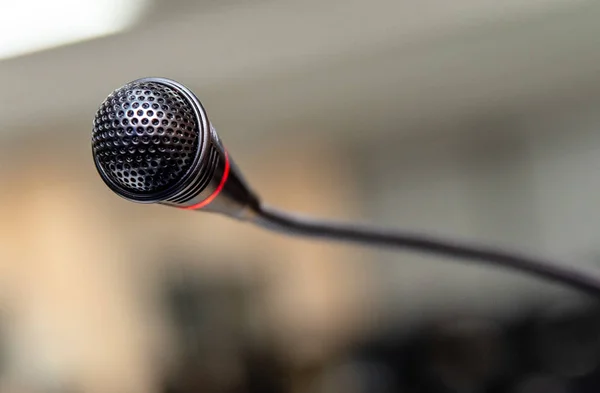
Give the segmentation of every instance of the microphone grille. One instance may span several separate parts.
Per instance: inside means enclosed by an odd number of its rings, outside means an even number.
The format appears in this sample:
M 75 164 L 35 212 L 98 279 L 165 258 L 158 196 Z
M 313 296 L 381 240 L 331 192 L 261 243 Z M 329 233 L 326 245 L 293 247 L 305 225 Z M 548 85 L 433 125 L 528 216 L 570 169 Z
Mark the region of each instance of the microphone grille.
M 105 181 L 132 194 L 148 196 L 166 190 L 178 181 L 192 165 L 200 142 L 199 121 L 191 104 L 178 90 L 164 84 L 153 82 L 133 82 L 116 90 L 104 100 L 96 114 L 93 125 L 92 147 L 97 166 L 104 173 Z

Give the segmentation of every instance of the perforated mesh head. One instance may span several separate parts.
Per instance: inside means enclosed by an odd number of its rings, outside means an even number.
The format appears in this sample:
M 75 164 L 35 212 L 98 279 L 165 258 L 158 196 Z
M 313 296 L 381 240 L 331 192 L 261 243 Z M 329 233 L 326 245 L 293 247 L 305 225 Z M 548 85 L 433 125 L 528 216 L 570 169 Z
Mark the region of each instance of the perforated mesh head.
M 166 190 L 177 182 L 187 171 L 193 163 L 200 141 L 199 121 L 191 104 L 182 93 L 171 87 L 161 83 L 144 81 L 130 83 L 115 91 L 102 103 L 94 119 L 92 138 L 92 147 L 96 163 L 107 178 L 106 180 L 135 195 L 149 195 Z

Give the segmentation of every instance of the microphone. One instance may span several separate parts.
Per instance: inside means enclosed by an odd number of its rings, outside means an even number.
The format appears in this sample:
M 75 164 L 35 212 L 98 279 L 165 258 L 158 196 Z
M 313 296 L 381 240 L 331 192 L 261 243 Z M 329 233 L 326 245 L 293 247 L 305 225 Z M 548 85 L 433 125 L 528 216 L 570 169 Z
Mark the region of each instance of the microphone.
M 246 184 L 238 169 L 229 156 L 212 126 L 202 105 L 194 94 L 181 84 L 164 78 L 143 78 L 131 82 L 110 94 L 101 105 L 94 120 L 92 143 L 95 164 L 102 179 L 115 193 L 128 200 L 140 203 L 156 203 L 191 210 L 203 210 L 222 213 L 239 219 L 258 208 L 258 199 Z
M 494 248 L 419 234 L 358 225 L 317 220 L 279 211 L 262 203 L 256 193 L 251 190 L 214 129 L 201 102 L 189 89 L 176 81 L 165 78 L 151 77 L 135 80 L 112 92 L 99 107 L 93 123 L 92 140 L 92 152 L 96 168 L 102 180 L 114 193 L 127 200 L 138 203 L 157 204 L 183 209 L 218 213 L 277 232 L 301 236 L 358 243 L 368 245 L 413 250 L 473 261 L 516 270 L 548 280 L 564 284 L 592 295 L 600 296 L 600 279 L 568 265 Z

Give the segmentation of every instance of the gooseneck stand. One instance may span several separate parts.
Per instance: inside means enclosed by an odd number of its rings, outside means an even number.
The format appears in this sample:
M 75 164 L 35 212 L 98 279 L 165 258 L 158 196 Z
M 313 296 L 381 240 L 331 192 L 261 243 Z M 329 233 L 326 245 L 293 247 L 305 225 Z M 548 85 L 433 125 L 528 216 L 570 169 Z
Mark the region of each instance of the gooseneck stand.
M 514 252 L 447 239 L 435 238 L 427 235 L 390 230 L 349 223 L 337 223 L 309 218 L 281 211 L 271 207 L 261 204 L 256 210 L 251 222 L 267 229 L 288 234 L 307 237 L 350 242 L 367 245 L 418 251 L 433 254 L 490 264 L 497 267 L 507 268 L 527 273 L 548 280 L 568 285 L 591 295 L 600 297 L 600 279 L 590 274 L 570 267 L 565 263 L 559 263 L 520 254 Z

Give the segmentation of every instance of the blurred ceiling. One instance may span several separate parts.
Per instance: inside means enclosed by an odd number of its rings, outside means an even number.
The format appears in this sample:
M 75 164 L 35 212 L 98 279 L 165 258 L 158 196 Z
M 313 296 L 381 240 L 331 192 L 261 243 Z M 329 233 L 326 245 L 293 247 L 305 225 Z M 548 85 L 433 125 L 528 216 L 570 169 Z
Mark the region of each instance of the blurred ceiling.
M 409 132 L 428 127 L 451 127 L 468 119 L 517 115 L 558 105 L 572 105 L 582 98 L 600 94 L 600 2 L 569 0 L 425 0 L 408 2 L 393 0 L 335 0 L 271 1 L 212 0 L 192 1 L 154 1 L 136 25 L 122 34 L 54 49 L 0 62 L 0 129 L 4 135 L 34 130 L 50 131 L 60 127 L 89 134 L 89 126 L 98 105 L 110 91 L 131 80 L 145 76 L 162 76 L 176 79 L 193 88 L 207 108 L 211 119 L 226 139 L 250 140 L 270 132 L 341 132 L 346 136 L 371 135 L 376 132 Z

